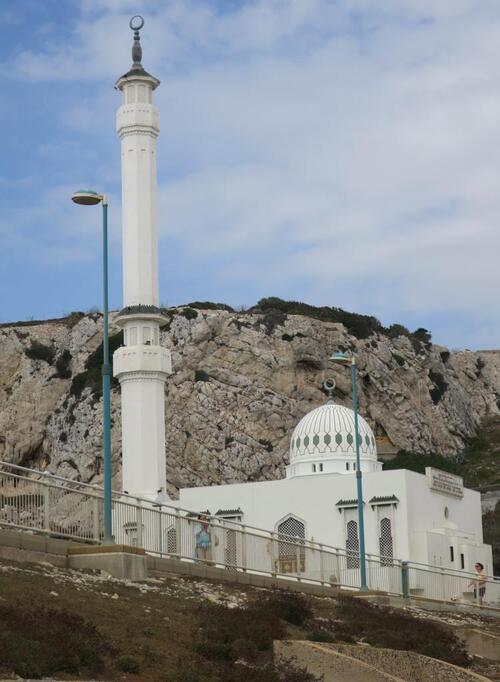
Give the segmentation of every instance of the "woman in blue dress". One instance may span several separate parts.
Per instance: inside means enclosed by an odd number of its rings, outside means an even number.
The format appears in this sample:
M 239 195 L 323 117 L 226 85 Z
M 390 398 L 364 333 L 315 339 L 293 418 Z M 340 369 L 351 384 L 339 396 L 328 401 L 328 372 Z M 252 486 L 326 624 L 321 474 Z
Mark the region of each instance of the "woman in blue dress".
M 198 522 L 195 526 L 195 558 L 199 560 L 207 561 L 210 559 L 209 554 L 211 545 L 210 528 L 207 517 L 203 515 L 198 515 Z

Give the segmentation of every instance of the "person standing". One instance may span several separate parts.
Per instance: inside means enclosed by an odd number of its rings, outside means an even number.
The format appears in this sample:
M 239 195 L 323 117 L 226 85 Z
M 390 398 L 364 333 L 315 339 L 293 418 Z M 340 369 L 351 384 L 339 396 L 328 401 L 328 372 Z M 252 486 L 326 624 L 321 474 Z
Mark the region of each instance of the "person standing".
M 476 562 L 474 566 L 477 575 L 470 581 L 468 586 L 473 587 L 474 591 L 474 600 L 481 605 L 482 605 L 486 589 L 486 576 L 484 572 L 484 565 L 480 562 Z
M 195 528 L 195 558 L 199 560 L 206 561 L 210 560 L 210 554 L 211 542 L 209 521 L 205 515 L 201 514 L 198 517 L 198 522 Z

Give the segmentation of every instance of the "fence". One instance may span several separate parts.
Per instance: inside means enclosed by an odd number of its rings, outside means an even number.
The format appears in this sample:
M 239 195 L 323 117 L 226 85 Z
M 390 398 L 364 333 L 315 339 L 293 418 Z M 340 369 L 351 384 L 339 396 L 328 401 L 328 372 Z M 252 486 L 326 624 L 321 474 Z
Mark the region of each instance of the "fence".
M 360 586 L 359 554 L 289 535 L 252 527 L 236 521 L 192 512 L 169 505 L 154 503 L 122 493 L 113 493 L 113 529 L 117 543 L 142 547 L 150 554 L 187 561 L 203 562 L 231 571 L 245 571 L 312 583 L 357 590 Z M 101 487 L 68 480 L 63 478 L 0 462 L 0 525 L 98 544 L 102 540 L 103 520 L 103 500 Z M 488 576 L 479 586 L 477 575 L 367 554 L 367 580 L 369 588 L 397 595 L 412 595 L 447 601 L 473 601 L 500 605 L 500 582 Z

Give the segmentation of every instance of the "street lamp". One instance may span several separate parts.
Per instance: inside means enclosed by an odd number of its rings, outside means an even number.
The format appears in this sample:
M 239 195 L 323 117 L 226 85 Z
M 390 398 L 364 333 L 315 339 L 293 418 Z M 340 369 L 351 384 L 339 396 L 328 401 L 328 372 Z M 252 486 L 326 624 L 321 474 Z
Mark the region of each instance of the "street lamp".
M 360 588 L 362 592 L 368 590 L 366 575 L 366 562 L 365 543 L 364 520 L 363 498 L 362 483 L 362 475 L 360 459 L 360 440 L 358 424 L 357 374 L 357 368 L 355 356 L 340 352 L 334 352 L 330 358 L 335 363 L 351 366 L 352 396 L 354 418 L 355 440 L 356 466 L 357 499 L 359 535 L 360 575 Z
M 81 205 L 96 205 L 102 202 L 103 214 L 103 354 L 102 377 L 103 401 L 103 458 L 104 480 L 104 542 L 108 544 L 113 543 L 112 522 L 112 483 L 111 460 L 110 405 L 110 393 L 111 367 L 109 359 L 109 322 L 108 299 L 108 199 L 106 195 L 102 195 L 92 190 L 79 190 L 72 195 L 72 202 Z

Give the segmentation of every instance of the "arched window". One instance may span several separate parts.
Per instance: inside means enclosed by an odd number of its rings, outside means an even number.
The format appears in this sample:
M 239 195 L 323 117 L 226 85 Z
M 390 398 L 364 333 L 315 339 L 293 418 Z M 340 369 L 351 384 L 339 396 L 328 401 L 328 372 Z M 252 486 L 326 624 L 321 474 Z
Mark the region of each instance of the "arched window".
M 294 516 L 290 515 L 277 525 L 278 539 L 278 562 L 279 572 L 284 573 L 296 573 L 305 571 L 305 548 L 304 544 L 305 538 L 305 524 Z
M 379 538 L 380 560 L 382 566 L 389 566 L 393 564 L 393 541 L 391 520 L 385 516 L 380 522 L 380 534 Z
M 346 550 L 346 556 L 347 568 L 359 568 L 359 549 L 358 526 L 357 521 L 352 520 L 347 523 Z
M 177 531 L 174 526 L 170 526 L 167 531 L 167 553 L 174 555 L 178 553 L 177 546 Z

